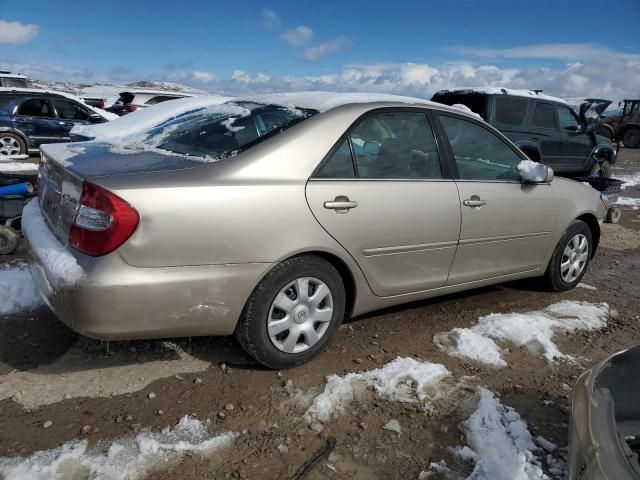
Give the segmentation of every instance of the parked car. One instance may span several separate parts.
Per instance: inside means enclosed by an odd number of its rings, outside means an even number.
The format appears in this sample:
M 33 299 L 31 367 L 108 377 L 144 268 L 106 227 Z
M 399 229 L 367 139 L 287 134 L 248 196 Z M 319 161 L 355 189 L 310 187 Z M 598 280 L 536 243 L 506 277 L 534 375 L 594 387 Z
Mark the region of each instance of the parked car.
M 0 71 L 0 87 L 28 88 L 30 86 L 28 77 L 18 74 L 13 74 L 7 71 Z
M 595 125 L 582 118 L 562 99 L 546 95 L 536 90 L 518 90 L 499 88 L 480 88 L 437 92 L 431 100 L 449 105 L 462 104 L 481 116 L 489 123 L 498 129 L 526 153 L 531 160 L 542 163 L 553 168 L 556 173 L 581 176 L 595 174 L 609 178 L 611 171 L 611 165 L 616 162 L 616 152 L 609 138 L 597 135 L 594 131 Z
M 105 109 L 106 105 L 106 101 L 105 98 L 97 97 L 82 97 L 83 102 L 90 106 L 102 109 Z
M 640 476 L 640 404 L 638 400 L 638 379 L 640 375 L 640 346 L 636 346 L 610 356 L 583 373 L 577 382 L 572 394 L 569 447 L 569 480 L 637 480 Z
M 106 110 L 121 116 L 135 111 L 139 109 L 154 105 L 170 100 L 187 97 L 192 97 L 192 94 L 170 91 L 148 91 L 130 90 L 132 91 L 121 92 L 115 103 Z
M 22 227 L 33 254 L 31 271 L 38 289 L 59 318 L 82 335 L 105 339 L 235 334 L 244 348 L 259 362 L 275 369 L 303 363 L 322 351 L 345 317 L 425 298 L 527 277 L 541 277 L 551 290 L 570 290 L 580 281 L 597 247 L 606 207 L 596 190 L 568 179 L 553 179 L 552 170 L 530 161 L 510 140 L 480 119 L 456 109 L 423 100 L 388 95 L 303 93 L 247 97 L 211 107 L 184 121 L 151 131 L 129 146 L 90 142 L 42 147 L 38 202 L 26 206 Z M 530 165 L 538 166 L 535 177 L 526 172 Z
M 0 88 L 0 158 L 37 152 L 41 144 L 50 143 L 67 142 L 71 139 L 69 133 L 73 126 L 78 124 L 99 123 L 105 122 L 110 118 L 110 114 L 93 108 L 85 104 L 78 98 L 66 93 L 46 90 L 32 89 Z

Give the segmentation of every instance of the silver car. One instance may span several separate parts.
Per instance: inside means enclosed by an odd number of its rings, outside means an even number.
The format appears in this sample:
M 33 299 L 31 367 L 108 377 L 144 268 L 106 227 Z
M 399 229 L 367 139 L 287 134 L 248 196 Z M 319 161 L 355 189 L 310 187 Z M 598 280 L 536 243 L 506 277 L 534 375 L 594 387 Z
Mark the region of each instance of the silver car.
M 531 162 L 509 140 L 482 120 L 457 109 L 417 99 L 386 95 L 302 93 L 236 99 L 166 125 L 127 145 L 92 143 L 43 146 L 38 201 L 27 206 L 22 224 L 32 253 L 32 274 L 43 297 L 61 320 L 82 335 L 103 339 L 124 339 L 233 334 L 256 361 L 273 368 L 286 368 L 306 361 L 323 350 L 344 318 L 411 301 L 527 277 L 540 277 L 554 291 L 570 290 L 580 281 L 597 247 L 606 208 L 597 191 L 574 181 L 553 178 L 552 170 L 538 164 L 537 178 L 522 178 L 517 167 Z

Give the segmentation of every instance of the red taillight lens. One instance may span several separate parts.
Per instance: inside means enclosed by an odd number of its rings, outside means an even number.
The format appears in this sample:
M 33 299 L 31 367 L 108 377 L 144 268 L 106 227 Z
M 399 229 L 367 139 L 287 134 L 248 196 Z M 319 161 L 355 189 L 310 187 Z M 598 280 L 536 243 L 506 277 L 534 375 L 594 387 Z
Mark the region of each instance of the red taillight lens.
M 137 106 L 133 105 L 127 105 L 123 106 L 123 111 L 129 112 L 133 112 L 137 110 Z
M 69 244 L 74 248 L 90 256 L 100 256 L 110 253 L 122 245 L 135 231 L 139 222 L 139 216 L 136 210 L 124 200 L 103 188 L 85 181 L 82 187 L 82 192 L 78 208 L 75 214 L 69 233 Z
M 102 109 L 106 108 L 105 107 L 105 101 L 102 99 L 101 99 L 99 104 L 99 108 Z

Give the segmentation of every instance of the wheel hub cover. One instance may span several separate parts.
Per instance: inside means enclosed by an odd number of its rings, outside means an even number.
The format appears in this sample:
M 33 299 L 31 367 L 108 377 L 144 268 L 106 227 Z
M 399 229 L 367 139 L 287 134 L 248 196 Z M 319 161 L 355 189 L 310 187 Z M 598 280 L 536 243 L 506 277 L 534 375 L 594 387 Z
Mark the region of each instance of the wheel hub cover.
M 299 305 L 295 308 L 293 318 L 296 323 L 300 324 L 306 322 L 309 317 L 309 310 L 307 306 L 305 305 Z

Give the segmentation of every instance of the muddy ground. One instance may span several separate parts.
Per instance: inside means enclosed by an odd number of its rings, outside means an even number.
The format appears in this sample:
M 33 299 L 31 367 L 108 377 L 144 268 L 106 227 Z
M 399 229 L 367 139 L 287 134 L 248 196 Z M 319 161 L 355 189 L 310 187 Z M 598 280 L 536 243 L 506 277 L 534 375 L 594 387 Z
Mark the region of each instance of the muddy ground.
M 149 479 L 287 479 L 331 436 L 337 439 L 334 456 L 316 466 L 307 479 L 415 479 L 430 462 L 444 459 L 463 474 L 471 467 L 453 459 L 447 448 L 466 443 L 458 424 L 473 410 L 474 387 L 482 384 L 501 395 L 501 402 L 517 409 L 532 431 L 566 448 L 569 399 L 568 389 L 584 369 L 600 358 L 640 342 L 640 217 L 638 210 L 626 209 L 620 225 L 605 225 L 601 246 L 583 281 L 598 290 L 580 288 L 558 295 L 538 290 L 532 282 L 517 282 L 416 303 L 356 318 L 344 324 L 325 353 L 306 365 L 280 373 L 262 369 L 246 356 L 231 338 L 176 339 L 164 341 L 104 343 L 79 337 L 62 325 L 46 307 L 0 318 L 0 426 L 0 456 L 25 456 L 42 449 L 50 449 L 72 439 L 86 437 L 91 443 L 123 437 L 142 427 L 161 428 L 186 415 L 211 420 L 211 430 L 242 432 L 233 446 L 208 457 L 188 456 L 148 475 Z M 539 309 L 563 299 L 608 302 L 615 311 L 604 330 L 555 336 L 560 350 L 579 359 L 551 365 L 522 348 L 515 348 L 505 357 L 510 366 L 500 370 L 448 356 L 435 346 L 431 338 L 438 332 L 473 325 L 481 315 L 500 312 L 524 312 Z M 355 403 L 347 414 L 314 430 L 300 418 L 305 409 L 300 392 L 321 391 L 328 375 L 375 369 L 401 355 L 445 365 L 457 379 L 468 376 L 462 384 L 451 385 L 450 394 L 430 413 L 396 402 L 388 402 L 372 397 Z M 640 151 L 622 150 L 620 164 L 613 173 L 636 174 L 640 171 Z M 392 417 L 401 423 L 401 435 L 382 428 Z M 640 185 L 626 188 L 624 196 L 640 198 Z M 23 251 L 6 261 L 20 261 Z M 54 424 L 44 431 L 47 420 Z

